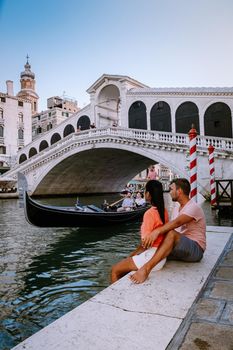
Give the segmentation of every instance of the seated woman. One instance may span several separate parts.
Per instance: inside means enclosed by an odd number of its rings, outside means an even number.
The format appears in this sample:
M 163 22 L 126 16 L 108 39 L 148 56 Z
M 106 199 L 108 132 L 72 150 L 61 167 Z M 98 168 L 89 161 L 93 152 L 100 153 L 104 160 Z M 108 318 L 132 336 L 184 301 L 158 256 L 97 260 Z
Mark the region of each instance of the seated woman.
M 146 200 L 151 204 L 151 208 L 146 211 L 143 217 L 143 221 L 141 227 L 141 239 L 143 239 L 151 233 L 154 229 L 163 225 L 168 222 L 168 213 L 164 205 L 163 190 L 162 184 L 156 180 L 151 180 L 146 183 L 145 196 Z M 124 259 L 112 266 L 111 275 L 111 283 L 114 283 L 129 272 L 138 270 L 152 258 L 162 242 L 165 238 L 165 235 L 159 235 L 153 243 L 151 248 L 145 249 L 141 242 L 137 249 L 132 252 L 128 257 Z M 155 265 L 154 270 L 157 271 L 161 269 L 164 265 L 167 259 L 165 258 Z
M 142 206 L 144 206 L 146 203 L 145 199 L 143 198 L 143 194 L 141 192 L 137 192 L 136 196 L 135 203 L 137 207 Z

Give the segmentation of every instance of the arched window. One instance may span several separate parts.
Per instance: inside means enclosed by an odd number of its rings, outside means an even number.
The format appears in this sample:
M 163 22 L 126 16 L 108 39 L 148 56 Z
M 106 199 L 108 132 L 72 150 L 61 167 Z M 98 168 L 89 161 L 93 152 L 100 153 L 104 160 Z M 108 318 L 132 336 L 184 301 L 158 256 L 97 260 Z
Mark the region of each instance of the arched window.
M 44 140 L 40 143 L 39 150 L 40 151 L 41 151 L 45 149 L 49 146 L 47 141 L 45 140 Z
M 36 130 L 37 135 L 38 134 L 42 133 L 42 129 L 39 125 L 37 129 Z
M 196 130 L 199 135 L 200 130 L 199 125 L 199 115 L 198 108 L 195 103 L 191 102 L 184 102 L 177 108 L 175 117 L 176 119 L 176 132 L 179 133 L 183 133 L 187 134 L 192 127 L 193 124 Z
M 59 141 L 60 139 L 61 141 L 61 138 L 60 134 L 56 133 L 52 135 L 50 143 L 51 143 L 51 145 Z
M 20 140 L 24 139 L 24 133 L 23 129 L 20 128 L 18 131 L 18 139 L 22 139 Z
M 0 137 L 4 137 L 4 129 L 1 125 L 0 128 Z
M 159 100 L 152 108 L 150 113 L 151 129 L 152 130 L 171 132 L 171 114 L 170 107 L 166 102 L 160 101 Z
M 33 147 L 32 147 L 29 152 L 29 158 L 30 158 L 35 155 L 37 154 L 37 150 Z
M 128 113 L 128 118 L 129 128 L 142 129 L 146 130 L 147 128 L 147 123 L 146 108 L 145 104 L 141 101 L 135 101 L 131 106 Z
M 75 132 L 74 127 L 70 124 L 66 125 L 66 126 L 63 133 L 63 137 L 65 137 L 69 135 L 70 134 Z
M 204 127 L 205 131 L 204 132 L 206 136 L 224 137 L 228 138 L 232 138 L 232 120 L 231 111 L 228 105 L 224 103 L 221 102 L 217 102 L 208 107 L 204 115 Z
M 86 115 L 81 116 L 78 120 L 77 125 L 77 130 L 80 127 L 81 130 L 85 130 L 90 128 L 90 118 Z
M 19 113 L 18 116 L 18 122 L 21 123 L 23 122 L 23 113 Z
M 4 114 L 3 116 L 3 110 L 4 109 L 0 108 L 0 119 L 3 119 Z
M 48 132 L 51 128 L 52 130 L 52 123 L 50 121 L 49 124 L 47 126 L 47 130 Z
M 21 154 L 19 160 L 19 164 L 20 164 L 27 160 L 27 156 L 25 154 Z
M 0 154 L 6 154 L 6 147 L 4 146 L 0 146 Z

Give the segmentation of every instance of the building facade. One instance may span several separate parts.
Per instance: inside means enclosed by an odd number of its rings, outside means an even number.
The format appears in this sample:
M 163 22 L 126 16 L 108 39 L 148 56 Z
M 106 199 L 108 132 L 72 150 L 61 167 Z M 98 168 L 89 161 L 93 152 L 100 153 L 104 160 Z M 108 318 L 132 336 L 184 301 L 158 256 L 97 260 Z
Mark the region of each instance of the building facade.
M 20 97 L 14 96 L 13 87 L 13 82 L 9 80 L 6 82 L 7 88 L 6 93 L 0 92 L 0 173 L 2 173 L 9 169 L 16 161 L 18 151 L 29 143 L 30 143 L 32 139 L 31 124 L 31 101 L 23 99 Z
M 47 99 L 47 105 L 48 109 L 39 113 L 34 114 L 32 117 L 32 138 L 33 140 L 40 136 L 44 133 L 55 127 L 73 114 L 79 111 L 79 108 L 77 104 L 77 101 L 66 97 L 62 98 L 57 96 Z

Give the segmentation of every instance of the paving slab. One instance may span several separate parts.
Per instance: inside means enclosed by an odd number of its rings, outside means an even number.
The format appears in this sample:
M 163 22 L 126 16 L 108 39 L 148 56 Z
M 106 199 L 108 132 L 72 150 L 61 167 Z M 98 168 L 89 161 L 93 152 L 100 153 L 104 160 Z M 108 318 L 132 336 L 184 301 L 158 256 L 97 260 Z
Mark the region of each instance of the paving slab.
M 207 250 L 202 261 L 198 263 L 168 262 L 163 270 L 151 273 L 150 277 L 144 284 L 136 285 L 126 276 L 48 326 L 15 347 L 14 350 L 64 350 L 92 350 L 105 349 L 109 350 L 140 349 L 155 349 L 162 350 L 166 348 L 184 319 L 215 265 L 227 242 L 232 232 L 222 228 L 221 231 L 212 229 L 207 233 Z
M 233 342 L 233 336 L 232 327 L 224 325 L 214 324 L 193 323 L 191 326 L 189 331 L 183 343 L 179 349 L 182 350 L 232 350 L 233 348 L 232 346 Z
M 199 299 L 197 303 L 194 310 L 194 318 L 201 320 L 206 320 L 216 322 L 220 317 L 222 313 L 225 306 L 225 302 L 220 301 L 222 300 L 204 299 Z

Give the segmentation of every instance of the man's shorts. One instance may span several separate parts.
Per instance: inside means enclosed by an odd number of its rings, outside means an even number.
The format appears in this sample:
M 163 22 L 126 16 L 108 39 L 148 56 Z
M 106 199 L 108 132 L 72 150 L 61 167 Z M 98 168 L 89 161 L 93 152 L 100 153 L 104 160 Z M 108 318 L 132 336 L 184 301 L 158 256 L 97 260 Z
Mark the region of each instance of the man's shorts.
M 139 254 L 132 257 L 133 260 L 137 268 L 139 269 L 149 261 L 153 256 L 157 250 L 157 247 L 152 247 Z M 157 271 L 163 268 L 163 267 L 166 262 L 166 258 L 163 258 L 153 269 L 153 270 Z
M 181 236 L 181 237 L 178 243 L 167 258 L 169 260 L 178 260 L 190 262 L 197 262 L 201 260 L 203 256 L 203 250 L 196 241 L 194 241 L 189 238 L 185 236 Z

